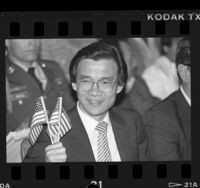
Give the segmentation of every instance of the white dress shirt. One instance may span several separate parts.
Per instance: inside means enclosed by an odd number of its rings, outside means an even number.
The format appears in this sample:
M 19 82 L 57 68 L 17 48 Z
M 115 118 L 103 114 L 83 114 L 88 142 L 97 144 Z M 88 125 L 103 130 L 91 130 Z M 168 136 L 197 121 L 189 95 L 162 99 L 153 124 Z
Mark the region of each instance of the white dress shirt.
M 98 132 L 95 128 L 99 122 L 94 119 L 81 110 L 79 106 L 80 105 L 78 101 L 77 106 L 77 108 L 78 112 L 83 124 L 88 136 L 92 149 L 96 162 L 97 160 L 97 144 Z M 109 114 L 108 112 L 103 120 L 104 121 L 107 123 L 108 123 L 107 134 L 108 145 L 110 150 L 112 161 L 116 162 L 120 162 L 121 160 L 118 149 L 116 143 L 112 127 L 109 116 Z
M 191 105 L 191 100 L 187 95 L 183 89 L 181 85 L 180 88 L 180 89 L 187 102 L 189 105 L 190 107 Z

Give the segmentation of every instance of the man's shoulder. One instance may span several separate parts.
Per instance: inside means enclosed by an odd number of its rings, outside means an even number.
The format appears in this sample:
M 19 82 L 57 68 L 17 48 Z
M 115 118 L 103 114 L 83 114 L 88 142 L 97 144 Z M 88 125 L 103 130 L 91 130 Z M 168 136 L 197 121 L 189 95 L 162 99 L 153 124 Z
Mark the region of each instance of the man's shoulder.
M 130 133 L 133 137 L 137 132 L 137 130 L 142 129 L 143 125 L 142 123 L 142 119 L 138 112 L 134 111 L 136 110 L 122 108 L 120 107 L 115 107 L 110 110 L 110 118 L 112 123 L 120 125 L 120 127 L 124 129 L 125 130 L 130 131 Z
M 58 68 L 60 72 L 61 68 L 60 65 L 56 62 L 52 60 L 40 59 L 38 61 L 42 68 L 46 68 L 51 69 L 55 71 L 56 71 Z
M 18 75 L 23 76 L 27 74 L 19 65 L 18 65 L 14 63 L 7 57 L 6 58 L 6 76 L 8 77 L 12 76 L 10 77 L 20 76 Z
M 117 107 L 113 107 L 110 111 L 111 115 L 116 117 L 117 118 L 122 120 L 125 121 L 137 120 L 141 118 L 141 117 L 138 112 L 133 109 L 131 109 L 115 106 Z
M 54 61 L 49 60 L 39 59 L 38 61 L 43 70 L 48 76 L 49 77 L 53 77 L 56 79 L 56 83 L 57 81 L 59 86 L 61 80 L 65 80 L 66 82 L 66 79 L 64 71 L 63 71 L 58 63 Z

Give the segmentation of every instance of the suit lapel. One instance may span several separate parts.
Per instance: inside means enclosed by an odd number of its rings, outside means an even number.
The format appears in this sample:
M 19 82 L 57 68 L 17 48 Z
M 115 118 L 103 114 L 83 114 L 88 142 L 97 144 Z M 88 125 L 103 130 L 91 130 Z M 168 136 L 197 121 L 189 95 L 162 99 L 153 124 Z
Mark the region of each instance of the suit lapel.
M 113 111 L 111 110 L 110 114 L 110 118 L 114 135 L 118 150 L 120 155 L 121 161 L 126 161 L 131 160 L 129 143 L 126 141 L 128 140 L 127 137 L 129 134 L 128 129 L 126 129 L 124 128 L 125 122 L 120 116 Z
M 178 120 L 183 131 L 184 136 L 186 140 L 189 139 L 190 139 L 191 129 L 191 108 L 184 97 L 181 91 L 182 90 L 178 90 L 174 98 L 174 102 L 175 106 L 177 112 Z
M 191 125 L 187 123 L 191 121 L 191 108 L 184 97 L 181 91 L 182 90 L 178 90 L 177 95 L 175 95 L 175 101 L 177 108 L 178 115 L 182 122 L 184 122 L 184 124 L 188 124 L 185 126 L 187 126 Z
M 66 139 L 67 137 L 69 141 L 70 140 L 71 143 L 68 144 L 66 143 L 72 152 L 74 154 L 70 157 L 72 161 L 85 161 L 83 162 L 91 161 L 95 161 L 95 159 L 90 142 L 86 131 L 79 116 L 76 105 L 75 105 L 73 109 L 70 111 L 69 112 L 69 117 L 71 121 L 72 125 L 72 129 L 70 130 L 69 135 L 67 133 Z M 67 143 L 67 140 L 63 141 L 65 142 L 66 141 Z

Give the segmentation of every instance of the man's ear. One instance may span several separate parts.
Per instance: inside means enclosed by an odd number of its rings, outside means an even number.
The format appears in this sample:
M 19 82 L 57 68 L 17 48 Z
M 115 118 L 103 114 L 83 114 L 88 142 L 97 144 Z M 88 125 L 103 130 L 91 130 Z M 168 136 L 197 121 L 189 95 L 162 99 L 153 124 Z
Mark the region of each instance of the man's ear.
M 185 81 L 187 74 L 186 76 L 187 73 L 187 69 L 186 71 L 187 67 L 185 65 L 181 64 L 179 64 L 177 68 L 178 68 L 178 72 L 182 80 Z
M 6 39 L 5 42 L 5 47 L 6 45 L 5 52 L 5 56 L 9 55 L 8 54 L 8 52 L 10 48 L 11 43 L 10 45 L 10 39 Z
M 5 42 L 6 47 L 9 47 L 10 45 L 10 39 L 6 39 Z
M 77 84 L 73 82 L 72 83 L 72 87 L 74 91 L 77 91 Z
M 124 84 L 118 84 L 117 89 L 117 94 L 121 92 L 124 86 Z

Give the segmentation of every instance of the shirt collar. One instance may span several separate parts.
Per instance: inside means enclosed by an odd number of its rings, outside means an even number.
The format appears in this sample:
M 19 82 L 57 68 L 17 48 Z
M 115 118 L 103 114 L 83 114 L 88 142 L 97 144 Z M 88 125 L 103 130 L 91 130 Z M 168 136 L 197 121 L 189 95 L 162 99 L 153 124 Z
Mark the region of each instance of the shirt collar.
M 39 72 L 36 74 L 39 74 L 39 77 L 42 78 L 43 78 L 43 73 L 42 69 L 39 64 L 38 64 L 35 60 L 29 68 L 32 67 L 34 68 L 36 72 Z M 27 71 L 28 71 L 28 70 L 27 69 Z M 41 74 L 41 72 L 42 72 L 42 73 Z
M 80 104 L 78 100 L 77 105 L 77 109 L 83 124 L 87 131 L 88 130 L 94 130 L 97 125 L 99 122 L 94 119 L 81 110 L 80 106 L 79 106 Z M 110 125 L 110 122 L 109 113 L 107 113 L 103 120 L 104 121 Z
M 183 89 L 181 85 L 180 88 L 180 89 L 187 102 L 189 105 L 190 107 L 191 105 L 191 100 L 187 95 Z
M 15 64 L 25 71 L 26 72 L 28 72 L 28 69 L 31 67 L 33 67 L 37 69 L 39 65 L 38 64 L 35 60 L 31 65 L 32 66 L 26 66 L 18 61 L 14 61 L 16 62 L 12 62 Z

